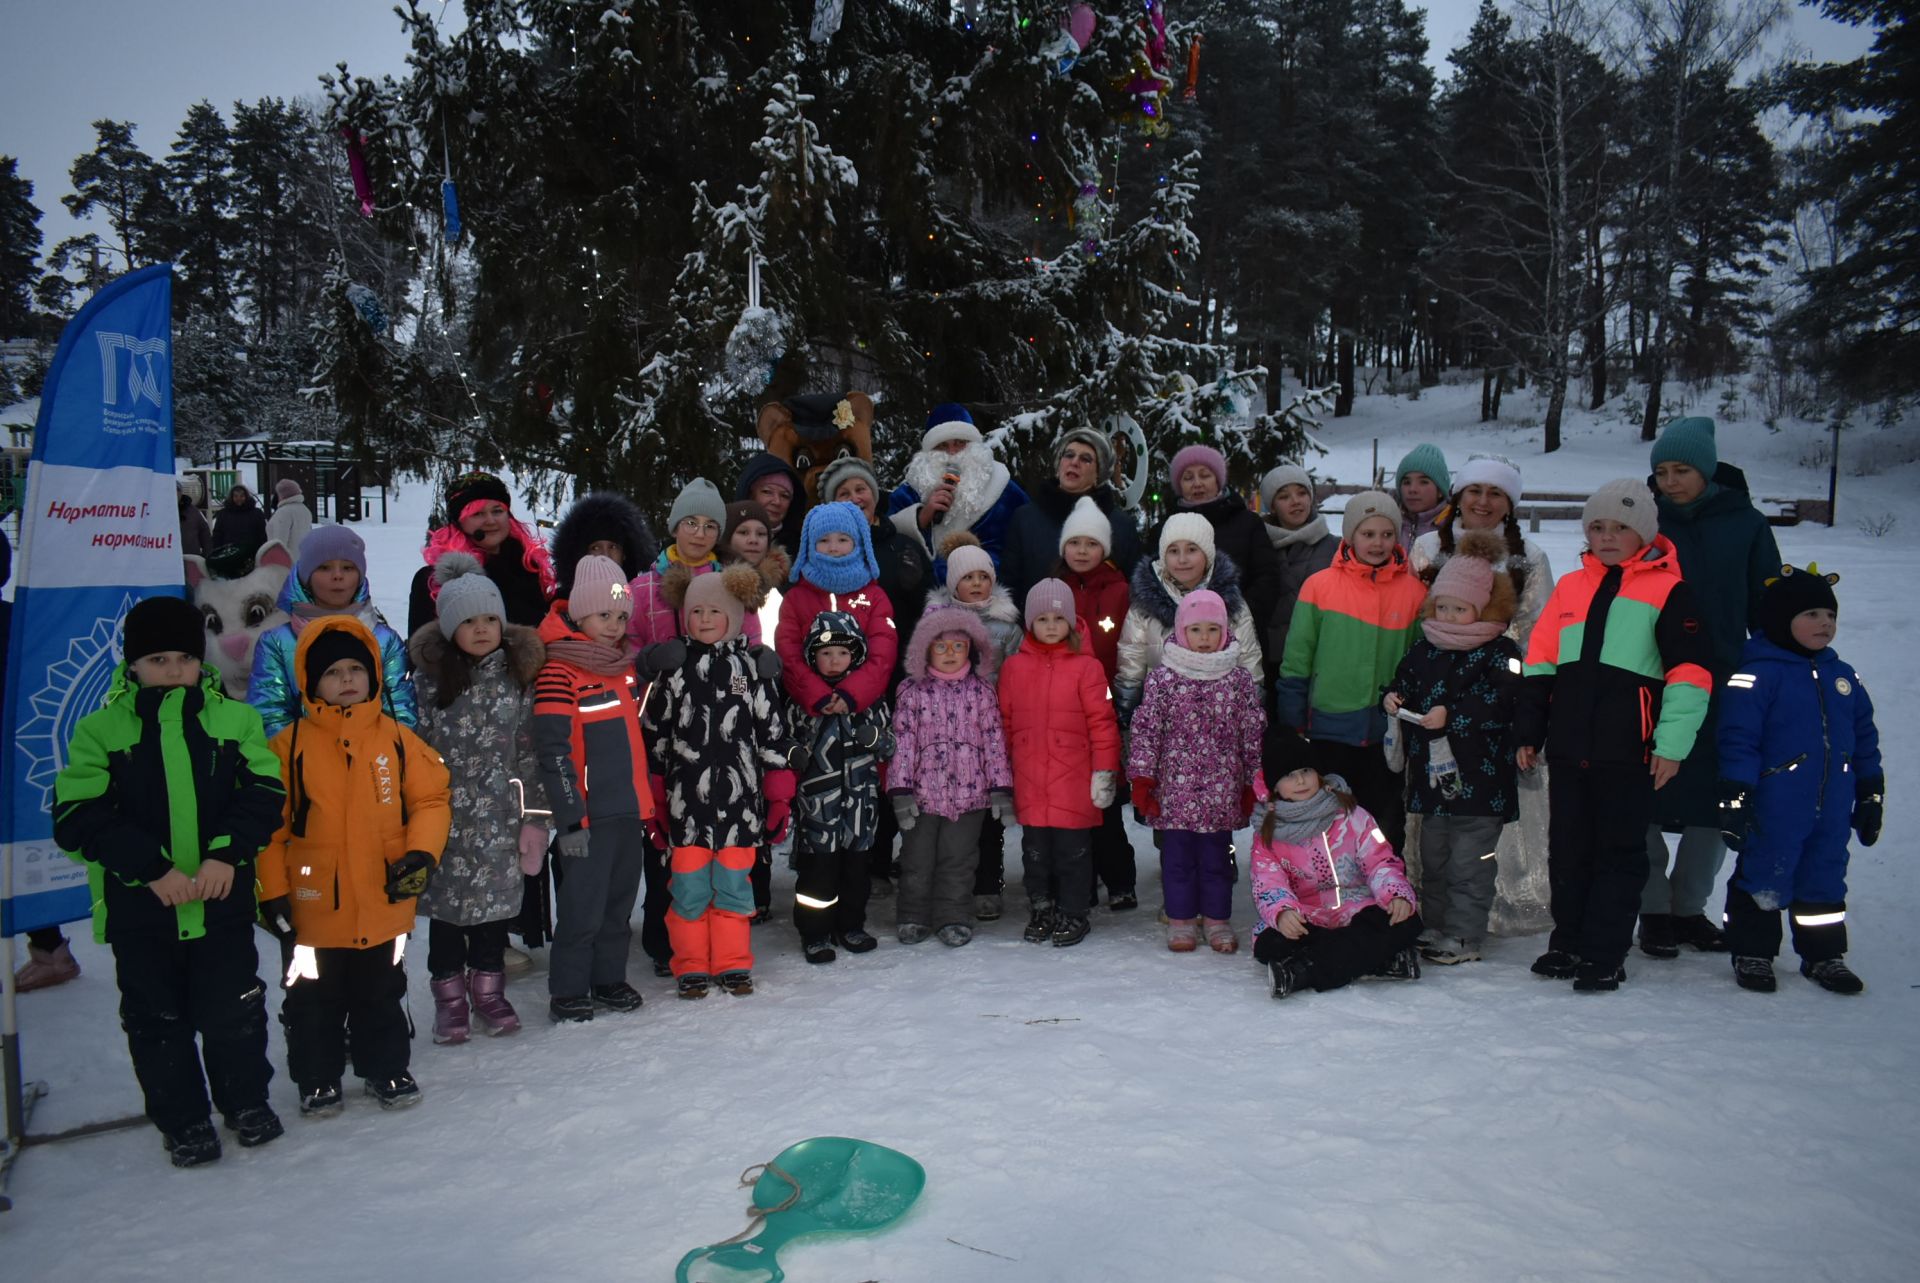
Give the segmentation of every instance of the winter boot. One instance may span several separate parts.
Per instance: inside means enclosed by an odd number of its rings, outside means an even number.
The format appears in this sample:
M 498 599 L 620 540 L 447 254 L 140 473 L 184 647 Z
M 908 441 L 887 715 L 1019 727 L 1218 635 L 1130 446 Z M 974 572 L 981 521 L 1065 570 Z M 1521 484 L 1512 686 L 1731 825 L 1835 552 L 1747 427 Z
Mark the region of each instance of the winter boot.
M 466 978 L 474 1014 L 490 1036 L 510 1035 L 521 1027 L 520 1019 L 504 994 L 505 977 L 503 972 L 470 971 Z
M 928 939 L 931 934 L 930 929 L 923 924 L 907 922 L 898 924 L 896 931 L 896 936 L 900 943 L 910 945 L 921 943 Z
M 673 974 L 670 958 L 651 958 L 652 972 L 656 978 L 671 978 Z
M 1723 929 L 1703 915 L 1694 915 L 1689 917 L 1672 919 L 1676 943 L 1690 945 L 1696 950 L 1703 952 L 1728 952 L 1729 948 Z
M 1132 892 L 1121 892 L 1116 894 L 1110 893 L 1107 907 L 1112 912 L 1122 912 L 1134 910 L 1138 907 L 1137 895 Z
M 869 952 L 877 948 L 878 939 L 862 929 L 858 929 L 845 933 L 837 933 L 834 937 L 835 942 L 849 953 L 858 954 Z
M 1194 952 L 1197 946 L 1198 932 L 1198 923 L 1196 919 L 1167 919 L 1167 946 L 1170 951 L 1179 953 Z
M 1224 954 L 1235 954 L 1239 947 L 1237 934 L 1229 921 L 1206 918 L 1204 922 L 1205 935 L 1208 945 L 1214 952 Z
M 424 1098 L 421 1090 L 409 1072 L 403 1069 L 394 1077 L 387 1079 L 366 1079 L 364 1089 L 366 1094 L 376 1098 L 383 1110 L 400 1110 L 417 1105 Z
M 1442 936 L 1421 947 L 1420 952 L 1423 958 L 1441 965 L 1453 965 L 1481 959 L 1482 955 L 1479 943 L 1452 936 Z
M 244 1107 L 224 1116 L 223 1120 L 228 1128 L 236 1133 L 241 1148 L 253 1148 L 268 1143 L 284 1134 L 283 1124 L 268 1104 L 261 1103 Z
M 309 1087 L 303 1085 L 300 1089 L 300 1115 L 310 1118 L 323 1118 L 335 1116 L 342 1112 L 344 1105 L 340 1084 L 336 1081 Z
M 831 943 L 825 940 L 803 942 L 803 954 L 808 964 L 827 964 L 836 961 L 837 954 Z
M 1420 979 L 1421 973 L 1419 953 L 1416 947 L 1407 947 L 1399 950 L 1374 974 L 1376 978 L 1405 981 Z
M 15 989 L 21 993 L 52 987 L 76 979 L 81 973 L 80 966 L 72 954 L 70 942 L 64 940 L 51 951 L 28 945 L 28 961 L 15 972 Z
M 733 997 L 748 996 L 754 992 L 754 984 L 750 973 L 746 971 L 730 971 L 719 974 L 716 981 L 720 989 Z
M 711 978 L 705 973 L 688 973 L 680 976 L 677 981 L 677 996 L 683 1000 L 699 1000 L 708 996 Z
M 550 998 L 549 1011 L 551 1021 L 555 1023 L 581 1023 L 590 1022 L 594 1017 L 594 1005 L 591 998 L 584 995 L 578 996 L 557 996 Z
M 222 1149 L 219 1137 L 210 1121 L 200 1121 L 186 1126 L 176 1133 L 162 1133 L 164 1147 L 171 1157 L 172 1165 L 178 1168 L 196 1167 L 216 1161 L 221 1157 Z
M 1731 959 L 1736 982 L 1741 988 L 1756 992 L 1769 993 L 1775 992 L 1777 987 L 1772 961 L 1768 958 L 1736 955 Z
M 1800 965 L 1801 973 L 1829 992 L 1846 995 L 1856 995 L 1864 991 L 1864 982 L 1846 966 L 1843 958 L 1837 957 L 1810 963 L 1803 960 Z
M 1270 995 L 1275 999 L 1285 999 L 1306 985 L 1303 961 L 1297 958 L 1287 958 L 1268 964 Z
M 1043 943 L 1050 939 L 1053 932 L 1055 915 L 1051 902 L 1042 900 L 1034 903 L 1031 908 L 1030 920 L 1023 932 L 1024 941 L 1031 943 Z
M 1560 980 L 1572 979 L 1582 962 L 1577 956 L 1565 950 L 1549 949 L 1535 960 L 1530 969 L 1533 974 L 1549 979 Z
M 1003 915 L 1003 902 L 1000 893 L 976 895 L 974 901 L 974 917 L 980 921 L 996 921 Z
M 1576 969 L 1572 987 L 1576 992 L 1595 993 L 1617 991 L 1627 976 L 1623 965 L 1582 961 Z
M 469 1039 L 470 1027 L 469 996 L 464 975 L 456 973 L 446 977 L 430 980 L 430 988 L 434 1003 L 434 1024 L 432 1038 L 436 1044 L 448 1045 L 465 1043 Z
M 1068 947 L 1078 944 L 1087 936 L 1090 930 L 1090 919 L 1084 915 L 1057 914 L 1055 918 L 1050 940 L 1054 947 Z
M 595 1006 L 622 1013 L 638 1010 L 643 1004 L 643 995 L 625 980 L 605 985 L 594 985 L 590 987 L 590 997 Z
M 1638 937 L 1639 948 L 1648 957 L 1664 960 L 1678 958 L 1680 950 L 1677 943 L 1674 918 L 1669 914 L 1643 914 L 1640 918 Z
M 973 927 L 963 923 L 950 923 L 938 929 L 935 937 L 944 945 L 950 947 L 960 947 L 969 943 L 973 937 Z

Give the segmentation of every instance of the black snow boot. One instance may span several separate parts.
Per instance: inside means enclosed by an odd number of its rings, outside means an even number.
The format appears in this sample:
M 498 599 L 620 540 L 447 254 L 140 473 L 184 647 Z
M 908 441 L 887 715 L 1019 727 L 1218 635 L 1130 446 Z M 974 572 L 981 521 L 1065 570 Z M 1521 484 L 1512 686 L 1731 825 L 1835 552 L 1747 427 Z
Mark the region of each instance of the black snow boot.
M 303 1117 L 318 1118 L 334 1116 L 342 1112 L 344 1105 L 340 1084 L 336 1081 L 309 1087 L 302 1087 L 300 1095 L 300 1112 Z
M 639 1009 L 643 1004 L 643 995 L 629 983 L 622 981 L 611 984 L 591 986 L 590 999 L 593 1004 L 617 1012 L 631 1012 Z
M 1042 901 L 1033 905 L 1029 921 L 1023 933 L 1024 940 L 1030 943 L 1044 943 L 1052 937 L 1055 919 L 1055 912 L 1051 903 Z
M 408 1108 L 418 1104 L 423 1098 L 421 1090 L 409 1072 L 403 1069 L 391 1079 L 365 1079 L 365 1092 L 376 1099 L 383 1110 L 396 1110 Z
M 1680 952 L 1676 935 L 1675 921 L 1671 914 L 1641 914 L 1638 937 L 1639 948 L 1648 957 L 1665 960 L 1677 958 Z
M 1303 962 L 1296 958 L 1287 958 L 1268 964 L 1270 995 L 1275 999 L 1284 999 L 1306 986 Z
M 754 984 L 751 974 L 746 971 L 730 971 L 718 974 L 717 981 L 718 987 L 731 996 L 748 996 L 754 992 Z
M 1379 978 L 1394 980 L 1417 980 L 1421 975 L 1421 967 L 1417 947 L 1409 947 L 1399 950 L 1375 975 Z
M 1688 917 L 1676 917 L 1671 920 L 1676 943 L 1692 946 L 1695 950 L 1703 952 L 1729 952 L 1729 947 L 1724 931 L 1704 915 L 1695 915 Z
M 1090 928 L 1090 919 L 1084 915 L 1058 914 L 1054 920 L 1051 940 L 1053 947 L 1070 947 L 1080 942 L 1088 935 Z
M 815 941 L 803 942 L 803 953 L 806 961 L 810 964 L 824 964 L 834 962 L 838 955 L 830 942 L 823 940 Z
M 1777 987 L 1772 961 L 1768 958 L 1736 955 L 1732 959 L 1732 966 L 1737 984 L 1744 989 L 1756 992 L 1769 993 L 1775 992 Z
M 680 976 L 677 982 L 677 997 L 684 1000 L 694 1000 L 703 999 L 709 995 L 710 977 L 703 973 L 688 973 Z
M 241 1108 L 224 1117 L 225 1125 L 236 1133 L 239 1145 L 244 1148 L 251 1148 L 266 1144 L 284 1134 L 283 1124 L 268 1104 L 262 1103 Z
M 550 998 L 549 1010 L 551 1020 L 556 1023 L 590 1022 L 594 1017 L 594 1003 L 590 996 L 557 996 Z
M 210 1121 L 202 1121 L 187 1125 L 176 1133 L 163 1133 L 163 1144 L 175 1167 L 186 1168 L 207 1164 L 218 1160 L 222 1153 L 222 1146 L 218 1135 Z
M 836 935 L 834 940 L 849 953 L 860 954 L 872 951 L 878 946 L 878 939 L 863 929 L 856 930 Z
M 1592 993 L 1617 991 L 1626 978 L 1624 966 L 1619 964 L 1606 964 L 1584 961 L 1579 964 L 1574 976 L 1573 989 L 1577 992 Z
M 1533 974 L 1555 980 L 1562 980 L 1574 978 L 1581 959 L 1566 950 L 1550 949 L 1537 958 L 1530 968 Z
M 1801 972 L 1827 991 L 1845 995 L 1856 995 L 1864 991 L 1864 982 L 1846 966 L 1843 958 L 1836 957 L 1809 963 L 1803 960 L 1801 964 Z

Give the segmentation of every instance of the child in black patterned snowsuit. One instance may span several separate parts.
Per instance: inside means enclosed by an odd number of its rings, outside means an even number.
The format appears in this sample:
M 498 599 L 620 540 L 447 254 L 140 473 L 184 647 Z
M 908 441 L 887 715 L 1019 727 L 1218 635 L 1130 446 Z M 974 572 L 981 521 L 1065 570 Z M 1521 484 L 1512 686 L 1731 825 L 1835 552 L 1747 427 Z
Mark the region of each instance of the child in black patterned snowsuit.
M 878 942 L 864 929 L 869 883 L 866 853 L 877 835 L 881 762 L 894 754 L 889 707 L 883 700 L 851 713 L 815 713 L 795 703 L 788 707 L 788 724 L 799 758 L 795 845 L 798 873 L 794 916 L 808 962 L 823 963 L 835 960 L 834 942 L 853 953 L 869 952 Z M 803 644 L 807 664 L 831 687 L 868 662 L 867 643 L 856 619 L 841 611 L 822 611 L 814 617 Z

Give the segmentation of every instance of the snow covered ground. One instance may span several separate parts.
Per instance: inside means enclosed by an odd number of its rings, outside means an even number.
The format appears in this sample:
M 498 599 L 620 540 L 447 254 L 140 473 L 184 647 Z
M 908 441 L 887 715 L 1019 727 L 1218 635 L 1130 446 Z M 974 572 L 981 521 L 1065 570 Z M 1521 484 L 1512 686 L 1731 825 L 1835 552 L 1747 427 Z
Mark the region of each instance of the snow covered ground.
M 1920 1167 L 1920 1107 L 1911 1088 L 1920 1047 L 1920 850 L 1905 823 L 1920 792 L 1917 676 L 1902 654 L 1920 559 L 1912 430 L 1867 428 L 1842 448 L 1882 470 L 1842 479 L 1840 527 L 1778 530 L 1785 555 L 1842 572 L 1840 649 L 1872 684 L 1887 752 L 1892 815 L 1885 840 L 1853 858 L 1850 957 L 1870 989 L 1851 1001 L 1817 991 L 1783 958 L 1781 992 L 1769 998 L 1736 990 L 1724 956 L 1628 961 L 1629 982 L 1618 995 L 1583 997 L 1527 973 L 1541 939 L 1495 940 L 1486 962 L 1274 1004 L 1249 956 L 1168 955 L 1153 915 L 1158 879 L 1142 834 L 1142 911 L 1096 917 L 1094 935 L 1072 951 L 1023 945 L 1015 914 L 960 951 L 892 942 L 890 901 L 874 904 L 880 951 L 822 968 L 804 965 L 789 921 L 791 874 L 776 876 L 777 921 L 756 930 L 758 994 L 679 1004 L 638 959 L 644 1010 L 559 1030 L 545 1023 L 543 973 L 509 986 L 529 1024 L 517 1037 L 441 1049 L 425 1038 L 431 1005 L 415 966 L 417 1111 L 387 1116 L 356 1095 L 340 1119 L 303 1123 L 284 1074 L 273 1085 L 289 1136 L 201 1171 L 172 1172 L 150 1128 L 28 1150 L 16 1171 L 0 1237 L 8 1277 L 272 1279 L 581 1277 L 668 1280 L 681 1253 L 744 1226 L 737 1173 L 811 1134 L 862 1136 L 914 1154 L 929 1172 L 921 1202 L 889 1233 L 796 1245 L 783 1254 L 792 1283 L 863 1280 L 1640 1279 L 1890 1279 L 1907 1277 L 1920 1242 L 1912 1193 Z M 1321 475 L 1362 481 L 1375 436 L 1387 468 L 1416 440 L 1433 439 L 1456 461 L 1475 448 L 1511 453 L 1535 487 L 1581 489 L 1646 470 L 1646 449 L 1624 419 L 1578 415 L 1558 456 L 1540 457 L 1538 428 L 1477 425 L 1475 388 L 1431 390 L 1416 402 L 1375 396 L 1325 431 Z M 138 1111 L 106 950 L 80 941 L 81 981 L 20 1000 L 27 1074 L 52 1085 L 33 1122 L 43 1132 Z M 1822 428 L 1722 424 L 1720 443 L 1765 496 L 1825 496 Z M 400 621 L 430 498 L 416 486 L 401 493 L 391 525 L 366 524 L 377 600 Z M 1563 571 L 1579 544 L 1574 523 L 1549 523 L 1538 537 Z M 1855 515 L 1892 512 L 1901 526 L 1880 539 L 1854 528 Z

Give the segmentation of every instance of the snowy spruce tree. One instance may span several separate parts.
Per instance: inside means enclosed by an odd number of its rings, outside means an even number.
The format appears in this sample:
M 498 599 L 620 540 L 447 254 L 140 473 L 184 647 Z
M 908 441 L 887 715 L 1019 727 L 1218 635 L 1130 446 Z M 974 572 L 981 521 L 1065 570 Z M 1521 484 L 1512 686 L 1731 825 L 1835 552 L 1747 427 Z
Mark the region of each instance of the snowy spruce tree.
M 333 123 L 362 147 L 374 226 L 414 263 L 458 357 L 452 371 L 478 408 L 437 425 L 437 448 L 449 463 L 506 461 L 545 470 L 555 491 L 612 484 L 653 505 L 695 473 L 728 477 L 761 402 L 802 392 L 865 387 L 882 403 L 874 447 L 883 471 L 898 467 L 931 404 L 958 399 L 976 407 L 1026 469 L 1066 425 L 1130 413 L 1160 452 L 1212 431 L 1226 406 L 1250 404 L 1262 370 L 1230 368 L 1224 348 L 1210 346 L 1183 277 L 1198 248 L 1188 218 L 1201 165 L 1143 147 L 1141 102 L 1174 85 L 1170 57 L 1146 71 L 1141 5 L 1104 0 L 1083 50 L 1060 29 L 1058 10 L 1021 0 L 872 0 L 831 7 L 800 0 L 690 5 L 673 1 L 469 0 L 464 31 L 441 33 L 434 6 L 408 3 L 412 71 L 404 80 L 364 80 L 343 69 L 332 85 Z M 1250 426 L 1227 443 L 1235 460 L 1272 457 L 1287 418 L 1242 419 Z M 358 420 L 368 434 L 409 431 L 407 415 Z M 456 185 L 459 225 L 443 217 L 443 184 Z M 444 287 L 458 271 L 470 275 L 470 291 Z

